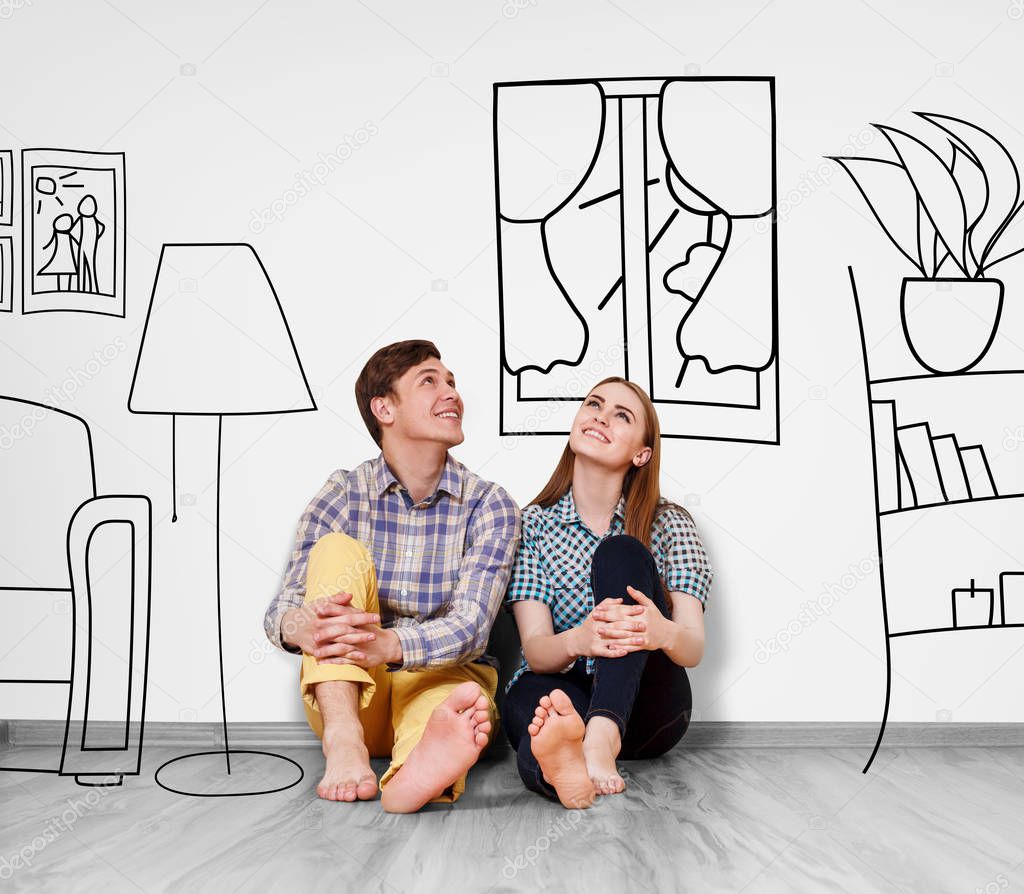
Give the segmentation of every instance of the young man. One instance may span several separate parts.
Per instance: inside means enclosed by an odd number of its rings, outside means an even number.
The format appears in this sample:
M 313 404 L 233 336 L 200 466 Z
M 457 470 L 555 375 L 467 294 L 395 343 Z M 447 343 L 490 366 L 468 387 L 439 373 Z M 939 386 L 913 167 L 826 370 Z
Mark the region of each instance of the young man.
M 519 508 L 503 489 L 474 475 L 447 452 L 463 441 L 463 403 L 433 343 L 416 339 L 390 345 L 374 353 L 356 380 L 356 398 L 363 420 L 382 453 L 351 471 L 335 471 L 309 505 L 299 524 L 294 549 L 281 589 L 266 612 L 265 629 L 273 644 L 302 656 L 300 689 L 308 722 L 322 740 L 327 769 L 316 793 L 327 800 L 366 800 L 376 797 L 377 783 L 368 758 L 390 756 L 392 763 L 379 782 L 385 811 L 411 813 L 430 801 L 453 802 L 463 793 L 466 774 L 496 730 L 496 661 L 483 653 L 504 595 L 520 533 Z

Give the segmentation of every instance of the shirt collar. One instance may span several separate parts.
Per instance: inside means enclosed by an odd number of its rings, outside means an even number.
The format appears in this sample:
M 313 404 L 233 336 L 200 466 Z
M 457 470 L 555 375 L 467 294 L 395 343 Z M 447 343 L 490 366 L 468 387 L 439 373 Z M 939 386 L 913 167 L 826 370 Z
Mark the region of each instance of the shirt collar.
M 436 489 L 436 493 L 444 492 L 455 498 L 460 498 L 462 491 L 462 472 L 457 462 L 451 455 L 447 454 L 444 468 Z M 390 468 L 381 453 L 375 461 L 376 467 L 374 471 L 376 484 L 376 489 L 378 496 L 382 496 L 394 486 L 404 489 L 404 486 Z
M 575 504 L 571 486 L 555 505 L 557 509 L 559 520 L 564 525 L 576 523 L 583 524 Z M 617 517 L 624 523 L 625 519 L 625 498 L 621 496 L 613 512 L 613 519 Z

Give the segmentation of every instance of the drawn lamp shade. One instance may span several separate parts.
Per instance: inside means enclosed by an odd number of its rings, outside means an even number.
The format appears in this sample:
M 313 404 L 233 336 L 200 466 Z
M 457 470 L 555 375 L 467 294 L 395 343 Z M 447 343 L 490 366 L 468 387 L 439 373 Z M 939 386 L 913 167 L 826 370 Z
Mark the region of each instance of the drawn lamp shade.
M 288 758 L 264 752 L 233 750 L 228 745 L 221 617 L 220 506 L 221 445 L 224 416 L 290 413 L 317 409 L 276 293 L 257 254 L 249 244 L 166 244 L 162 249 L 129 400 L 131 413 L 172 415 L 172 443 L 175 415 L 217 416 L 216 536 L 217 540 L 216 603 L 224 750 L 186 755 L 167 762 L 157 770 L 156 780 L 163 788 L 180 793 L 203 796 L 262 794 L 289 788 L 302 778 L 302 769 Z

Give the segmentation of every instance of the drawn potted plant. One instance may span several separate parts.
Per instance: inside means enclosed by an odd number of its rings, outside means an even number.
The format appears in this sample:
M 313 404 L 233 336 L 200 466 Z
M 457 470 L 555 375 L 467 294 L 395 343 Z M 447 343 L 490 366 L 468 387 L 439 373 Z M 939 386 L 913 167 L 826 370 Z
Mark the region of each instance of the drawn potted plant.
M 1024 217 L 1019 170 L 1005 146 L 983 128 L 952 116 L 920 112 L 914 113 L 942 131 L 953 153 L 948 162 L 922 140 L 896 128 L 874 124 L 894 150 L 898 159 L 833 157 L 850 175 L 885 234 L 921 275 L 904 277 L 901 290 L 901 316 L 908 345 L 917 362 L 933 373 L 950 373 L 968 371 L 984 357 L 996 336 L 1003 303 L 1003 281 L 985 275 L 997 264 L 1024 251 Z

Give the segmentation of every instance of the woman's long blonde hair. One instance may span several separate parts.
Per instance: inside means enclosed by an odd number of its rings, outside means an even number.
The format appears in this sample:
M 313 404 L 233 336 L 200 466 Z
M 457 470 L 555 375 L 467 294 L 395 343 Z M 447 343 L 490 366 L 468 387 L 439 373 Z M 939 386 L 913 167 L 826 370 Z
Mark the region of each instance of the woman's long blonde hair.
M 652 451 L 649 461 L 641 467 L 631 466 L 625 475 L 622 490 L 625 501 L 625 533 L 634 537 L 650 549 L 651 529 L 660 510 L 673 503 L 662 501 L 660 490 L 660 424 L 655 407 L 646 392 L 638 385 L 621 377 L 611 376 L 600 381 L 592 388 L 591 392 L 602 385 L 614 383 L 625 385 L 634 392 L 642 404 L 645 425 L 644 442 Z M 575 456 L 567 442 L 555 470 L 547 483 L 531 502 L 545 508 L 556 504 L 572 486 Z

